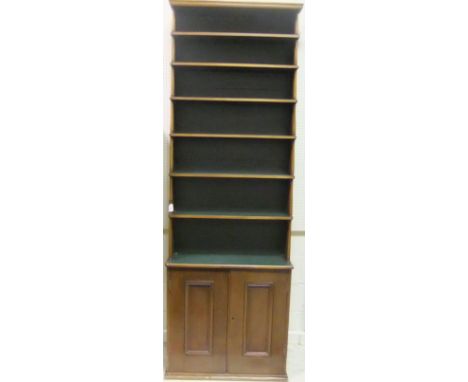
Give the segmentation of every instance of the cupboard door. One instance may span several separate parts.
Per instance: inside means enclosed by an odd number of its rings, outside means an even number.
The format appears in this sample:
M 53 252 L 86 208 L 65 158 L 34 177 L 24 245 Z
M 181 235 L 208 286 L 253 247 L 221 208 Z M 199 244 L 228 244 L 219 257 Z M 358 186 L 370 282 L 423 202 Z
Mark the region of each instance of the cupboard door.
M 226 371 L 226 341 L 227 319 L 227 273 L 220 271 L 203 271 L 168 270 L 168 334 L 168 372 L 190 372 L 221 373 Z
M 230 285 L 228 337 L 228 372 L 233 373 L 268 374 L 285 375 L 289 306 L 290 272 L 230 271 Z

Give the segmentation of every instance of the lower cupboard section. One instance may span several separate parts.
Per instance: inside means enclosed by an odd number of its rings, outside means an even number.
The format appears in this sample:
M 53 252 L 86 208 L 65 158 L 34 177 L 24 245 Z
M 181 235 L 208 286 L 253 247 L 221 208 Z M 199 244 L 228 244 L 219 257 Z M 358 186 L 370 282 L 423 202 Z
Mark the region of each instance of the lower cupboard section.
M 167 350 L 168 354 L 167 377 L 196 375 L 237 376 L 286 377 L 286 358 L 289 306 L 290 282 L 290 270 L 265 271 L 231 270 L 198 270 L 168 269 L 168 317 Z

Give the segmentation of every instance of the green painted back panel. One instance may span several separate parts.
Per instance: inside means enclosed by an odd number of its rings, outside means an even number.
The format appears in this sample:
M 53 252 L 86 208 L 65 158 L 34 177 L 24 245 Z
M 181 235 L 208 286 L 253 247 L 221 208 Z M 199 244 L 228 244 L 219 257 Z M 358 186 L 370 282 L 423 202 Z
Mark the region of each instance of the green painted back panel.
M 174 202 L 175 212 L 185 213 L 247 215 L 288 216 L 289 186 L 291 182 L 287 180 L 255 179 L 214 179 L 192 178 L 175 178 L 174 183 Z
M 212 31 L 251 33 L 271 33 L 290 34 L 295 33 L 295 23 L 297 10 L 288 10 L 233 8 L 194 7 L 179 7 L 175 9 L 177 31 Z
M 175 96 L 182 96 L 205 97 L 226 97 L 249 98 L 267 98 L 288 99 L 292 98 L 292 88 L 294 72 L 289 70 L 240 69 L 234 68 L 175 68 Z
M 215 254 L 258 255 L 280 255 L 285 256 L 289 221 L 241 220 L 203 219 L 173 219 L 174 252 L 183 253 L 208 254 Z
M 294 63 L 295 40 L 285 39 L 249 38 L 227 37 L 211 37 L 175 36 L 175 57 L 176 61 L 187 62 L 216 62 L 239 63 L 290 64 Z
M 174 165 L 175 171 L 186 172 L 215 172 L 238 173 L 290 174 L 290 163 L 291 141 L 277 140 L 245 139 L 204 139 L 198 138 L 190 139 L 182 138 L 174 140 Z
M 174 102 L 174 132 L 190 133 L 244 134 L 287 135 L 291 135 L 291 120 L 293 105 L 289 104 L 247 103 L 213 102 L 189 102 L 182 101 L 178 102 Z

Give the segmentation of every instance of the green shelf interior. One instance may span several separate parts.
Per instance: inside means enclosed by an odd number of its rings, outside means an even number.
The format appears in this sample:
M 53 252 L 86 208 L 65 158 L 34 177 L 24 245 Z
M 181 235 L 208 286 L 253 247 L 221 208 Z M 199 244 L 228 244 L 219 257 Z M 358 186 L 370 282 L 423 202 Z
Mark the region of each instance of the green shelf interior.
M 239 173 L 288 174 L 290 171 L 290 161 L 292 142 L 282 140 L 240 139 L 231 139 L 221 138 L 212 139 L 198 138 L 196 139 L 184 139 L 173 141 L 174 153 L 174 170 L 181 172 L 212 172 Z
M 295 105 L 289 104 L 249 103 L 219 102 L 186 102 L 182 101 L 173 103 L 174 113 L 174 131 L 177 133 L 205 133 L 228 134 L 248 134 L 271 135 L 288 135 L 292 134 L 291 128 L 292 120 L 292 111 Z
M 294 72 L 288 71 L 278 71 L 266 69 L 260 70 L 244 70 L 236 68 L 195 68 L 182 67 L 178 68 L 174 68 L 175 74 L 175 96 L 213 97 L 261 98 L 267 98 L 290 99 L 293 95 L 293 88 Z
M 191 264 L 247 266 L 268 266 L 291 267 L 288 257 L 290 226 L 289 214 L 290 204 L 291 180 L 280 176 L 290 176 L 294 141 L 283 139 L 200 137 L 184 137 L 171 140 L 172 162 L 171 172 L 186 175 L 171 178 L 172 201 L 175 215 L 170 221 L 171 227 L 172 253 L 167 263 L 176 265 Z M 174 41 L 175 53 L 174 61 L 192 63 L 187 66 L 174 66 L 173 97 L 181 97 L 173 101 L 173 133 L 280 135 L 293 135 L 295 104 L 280 102 L 259 102 L 258 99 L 289 100 L 294 99 L 295 71 L 268 67 L 262 68 L 203 66 L 196 63 L 227 63 L 296 65 L 296 22 L 299 9 L 280 9 L 232 7 L 208 7 L 176 6 L 174 10 L 176 18 L 175 29 Z M 223 98 L 237 98 L 236 102 L 228 102 Z M 228 177 L 234 175 L 245 174 L 245 178 Z M 242 35 L 226 35 L 237 32 Z
M 180 253 L 176 252 L 168 261 L 169 264 L 182 264 L 227 265 L 258 265 L 281 266 L 286 266 L 290 265 L 289 261 L 283 255 L 279 254 L 245 255 L 246 254 L 228 254 L 230 255 L 211 253 Z
M 175 15 L 177 20 L 176 27 L 177 31 L 225 32 L 256 33 L 288 34 L 295 33 L 295 26 L 298 9 L 290 9 L 242 8 L 231 7 L 227 8 L 209 7 L 184 7 L 174 7 Z
M 174 253 L 212 253 L 224 256 L 241 255 L 245 257 L 252 256 L 276 254 L 286 258 L 287 241 L 289 221 L 281 220 L 247 220 L 225 219 L 172 219 L 174 246 Z
M 210 37 L 188 36 L 175 36 L 175 60 L 182 62 L 216 62 L 239 63 L 276 64 L 286 64 L 294 64 L 295 40 L 287 39 L 244 38 L 240 37 Z
M 290 186 L 290 181 L 286 180 L 256 179 L 212 179 L 190 178 L 173 179 L 175 213 L 186 214 L 213 215 L 244 215 L 288 217 L 288 205 Z

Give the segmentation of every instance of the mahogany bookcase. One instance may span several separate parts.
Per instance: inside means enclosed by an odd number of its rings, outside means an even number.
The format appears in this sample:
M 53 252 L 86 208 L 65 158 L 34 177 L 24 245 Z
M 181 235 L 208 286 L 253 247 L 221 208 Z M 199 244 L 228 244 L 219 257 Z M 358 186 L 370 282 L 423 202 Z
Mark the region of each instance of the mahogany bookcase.
M 188 0 L 171 0 L 174 14 L 170 137 L 169 250 L 167 263 L 167 355 L 166 378 L 194 378 L 286 380 L 286 360 L 291 272 L 290 252 L 294 163 L 297 51 L 297 16 L 303 4 L 270 1 Z

